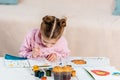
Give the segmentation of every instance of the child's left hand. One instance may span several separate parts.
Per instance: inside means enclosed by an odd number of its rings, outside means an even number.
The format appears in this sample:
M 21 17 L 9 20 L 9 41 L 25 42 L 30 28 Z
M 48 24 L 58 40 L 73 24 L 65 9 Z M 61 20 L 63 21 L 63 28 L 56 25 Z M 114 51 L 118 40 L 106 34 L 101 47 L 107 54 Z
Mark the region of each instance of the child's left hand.
M 57 55 L 54 53 L 50 54 L 46 57 L 47 60 L 52 62 L 57 60 Z
M 42 55 L 40 53 L 40 48 L 38 47 L 39 48 L 34 48 L 32 52 L 32 58 L 36 58 Z

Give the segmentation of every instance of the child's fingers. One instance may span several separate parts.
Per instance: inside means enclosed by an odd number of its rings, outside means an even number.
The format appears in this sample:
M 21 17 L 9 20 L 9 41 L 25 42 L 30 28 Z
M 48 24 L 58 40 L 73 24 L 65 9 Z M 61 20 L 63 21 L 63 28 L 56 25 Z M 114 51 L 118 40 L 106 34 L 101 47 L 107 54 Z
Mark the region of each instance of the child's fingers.
M 50 61 L 49 59 L 51 55 L 49 55 L 45 58 Z
M 46 57 L 47 59 L 48 61 L 51 56 L 51 54 Z
M 54 55 L 51 55 L 49 59 L 49 61 L 54 61 L 55 59 Z
M 40 51 L 40 49 L 39 48 L 36 48 L 35 47 L 34 52 L 39 53 Z
M 41 48 L 37 47 L 33 49 L 33 56 L 32 54 L 33 58 L 36 58 L 40 56 L 40 49 Z
M 48 55 L 47 59 L 50 61 L 55 61 L 56 59 L 56 55 L 55 54 L 52 54 Z
M 32 56 L 33 58 L 37 58 L 39 55 L 33 53 Z
M 40 56 L 39 52 L 37 52 L 33 51 L 33 55 L 32 53 L 33 58 L 36 58 Z

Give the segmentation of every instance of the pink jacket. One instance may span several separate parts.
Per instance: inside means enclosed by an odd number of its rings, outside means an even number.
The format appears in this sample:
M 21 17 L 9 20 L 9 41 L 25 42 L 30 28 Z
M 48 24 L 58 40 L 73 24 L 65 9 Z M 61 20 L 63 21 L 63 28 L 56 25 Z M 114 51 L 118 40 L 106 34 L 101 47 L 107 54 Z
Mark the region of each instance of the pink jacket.
M 55 53 L 56 54 L 58 58 L 63 58 L 69 56 L 70 50 L 68 48 L 67 42 L 64 37 L 61 37 L 54 46 L 48 48 L 48 47 L 43 46 L 42 41 L 41 43 L 41 38 L 38 37 L 39 31 L 39 29 L 33 29 L 26 37 L 20 49 L 19 55 L 23 57 L 32 58 L 32 50 L 35 48 L 40 48 L 40 50 L 42 54 L 39 58 L 41 58 L 47 56 L 48 54 Z

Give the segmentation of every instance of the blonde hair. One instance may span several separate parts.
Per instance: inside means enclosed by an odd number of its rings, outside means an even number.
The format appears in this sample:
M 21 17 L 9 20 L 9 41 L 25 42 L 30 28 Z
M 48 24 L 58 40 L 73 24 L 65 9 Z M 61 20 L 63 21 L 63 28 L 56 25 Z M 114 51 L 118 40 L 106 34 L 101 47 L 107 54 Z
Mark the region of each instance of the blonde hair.
M 48 16 L 43 17 L 41 25 L 41 30 L 40 28 L 41 31 L 41 35 L 42 33 L 43 37 L 46 37 L 48 39 L 56 39 L 60 38 L 64 30 L 64 28 L 66 25 L 66 19 L 64 18 L 60 19 L 55 17 L 56 16 L 50 16 L 46 15 Z

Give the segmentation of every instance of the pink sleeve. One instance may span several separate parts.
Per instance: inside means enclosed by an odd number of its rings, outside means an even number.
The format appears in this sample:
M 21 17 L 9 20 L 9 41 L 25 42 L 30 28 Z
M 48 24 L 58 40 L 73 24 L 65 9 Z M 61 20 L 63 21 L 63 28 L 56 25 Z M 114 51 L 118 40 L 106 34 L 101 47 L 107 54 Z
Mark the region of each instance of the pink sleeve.
M 20 48 L 19 53 L 20 56 L 22 57 L 31 58 L 32 52 L 32 45 L 31 47 L 32 43 L 31 42 L 33 34 L 32 33 L 31 31 L 25 38 L 23 43 Z
M 70 54 L 70 50 L 69 50 L 67 42 L 65 38 L 63 36 L 58 43 L 57 47 L 58 47 L 56 51 L 56 53 L 59 59 L 60 58 L 64 58 L 69 56 Z

